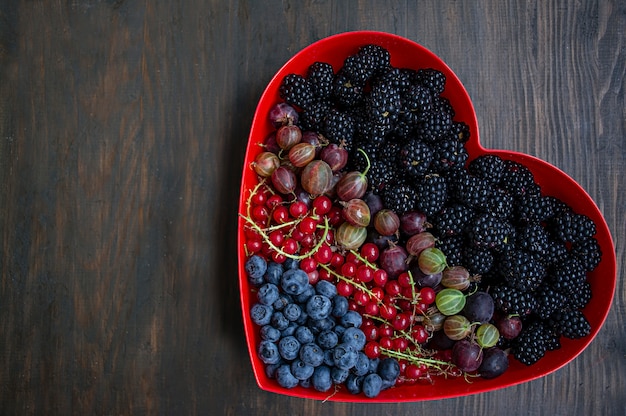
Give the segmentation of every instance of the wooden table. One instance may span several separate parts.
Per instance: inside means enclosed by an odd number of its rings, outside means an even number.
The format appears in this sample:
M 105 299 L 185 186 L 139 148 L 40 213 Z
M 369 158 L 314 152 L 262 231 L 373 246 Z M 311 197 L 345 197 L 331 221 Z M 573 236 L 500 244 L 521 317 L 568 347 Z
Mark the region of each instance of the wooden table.
M 243 155 L 256 102 L 274 73 L 297 51 L 315 41 L 338 32 L 365 29 L 391 32 L 419 42 L 442 57 L 465 84 L 477 111 L 484 146 L 522 151 L 551 162 L 576 179 L 598 203 L 614 235 L 619 269 L 624 267 L 626 133 L 625 92 L 626 58 L 626 8 L 623 1 L 435 1 L 411 2 L 350 1 L 49 1 L 0 1 L 0 414 L 120 415 L 247 414 L 284 415 L 288 414 L 429 415 L 447 414 L 626 415 L 626 382 L 625 286 L 619 281 L 612 310 L 597 339 L 570 365 L 537 381 L 476 396 L 432 402 L 368 405 L 308 401 L 262 392 L 255 383 L 245 345 L 238 297 L 236 246 L 236 214 Z

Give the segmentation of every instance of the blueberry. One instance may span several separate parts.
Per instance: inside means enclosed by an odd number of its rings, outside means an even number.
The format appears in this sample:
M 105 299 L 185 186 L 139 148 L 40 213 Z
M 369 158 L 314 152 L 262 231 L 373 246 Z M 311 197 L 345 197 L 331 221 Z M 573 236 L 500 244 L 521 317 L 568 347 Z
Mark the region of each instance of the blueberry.
M 318 345 L 313 342 L 302 345 L 300 349 L 299 354 L 299 358 L 304 362 L 314 367 L 321 365 L 324 361 L 324 350 Z
M 310 286 L 307 273 L 300 269 L 289 269 L 283 273 L 280 284 L 284 292 L 291 295 L 297 295 L 301 294 Z
M 300 264 L 298 260 L 290 258 L 288 258 L 284 261 L 283 266 L 285 270 L 295 269 L 298 269 Z
M 379 363 L 380 363 L 380 358 L 371 358 L 369 362 L 369 372 L 377 372 Z
M 357 359 L 355 365 L 353 369 L 354 373 L 358 375 L 363 375 L 363 376 L 369 373 L 369 368 L 370 364 L 369 359 L 362 351 L 358 351 L 360 352 L 357 352 Z
M 283 364 L 277 369 L 275 373 L 275 377 L 279 385 L 285 388 L 292 388 L 298 385 L 299 381 L 291 372 L 290 365 L 288 364 Z
M 387 357 L 382 359 L 379 363 L 377 373 L 383 380 L 387 381 L 391 381 L 395 382 L 400 373 L 400 367 L 397 359 Z
M 294 296 L 294 300 L 297 302 L 301 304 L 305 304 L 308 300 L 309 298 L 315 294 L 315 291 L 313 286 L 309 284 L 308 283 L 303 292 L 299 294 Z
M 300 325 L 305 325 L 308 321 L 308 315 L 301 307 L 301 313 L 297 320 L 295 322 Z
M 279 298 L 279 290 L 277 286 L 273 284 L 269 283 L 265 283 L 258 289 L 257 296 L 258 301 L 263 304 L 267 305 L 271 305 L 275 303 Z
M 285 293 L 280 293 L 278 298 L 273 304 L 274 309 L 277 310 L 282 310 L 288 305 L 294 302 L 293 298 L 289 295 Z
M 288 336 L 281 338 L 278 344 L 279 353 L 284 359 L 289 361 L 293 360 L 298 357 L 298 354 L 301 346 L 297 339 L 293 336 Z
M 277 345 L 273 342 L 264 340 L 260 342 L 258 349 L 258 355 L 261 360 L 266 364 L 275 364 L 279 362 L 281 358 Z
M 278 363 L 272 364 L 267 364 L 265 367 L 265 373 L 267 377 L 271 379 L 275 378 L 275 373 L 278 368 L 284 363 L 281 359 Z
M 362 387 L 363 394 L 367 397 L 370 398 L 376 397 L 380 392 L 383 384 L 383 380 L 379 375 L 375 373 L 368 374 L 363 380 Z
M 311 378 L 307 378 L 309 379 L 301 380 L 299 382 L 299 386 L 300 386 L 307 389 L 311 388 Z
M 314 371 L 314 367 L 306 363 L 299 359 L 295 359 L 291 364 L 291 373 L 299 380 L 305 380 L 311 377 Z
M 315 390 L 322 392 L 328 391 L 332 386 L 331 371 L 329 367 L 324 365 L 321 365 L 315 368 L 313 375 L 311 379 L 312 384 Z
M 281 331 L 287 328 L 288 327 L 290 322 L 287 319 L 281 311 L 276 311 L 272 314 L 270 322 L 273 327 Z
M 273 308 L 271 306 L 265 305 L 259 303 L 255 303 L 252 307 L 250 312 L 252 321 L 259 326 L 263 326 L 269 324 L 271 320 L 273 312 Z
M 308 327 L 303 325 L 300 325 L 296 330 L 294 335 L 299 342 L 303 345 L 314 341 L 315 339 L 314 335 Z
M 332 308 L 331 315 L 336 318 L 340 318 L 344 316 L 348 312 L 349 308 L 349 303 L 346 297 L 337 295 L 332 298 Z
M 331 299 L 336 295 L 337 295 L 337 291 L 336 286 L 332 283 L 328 281 L 324 280 L 320 280 L 316 283 L 315 288 L 315 290 L 317 294 L 323 295 Z
M 262 327 L 261 326 L 260 333 L 261 339 L 272 342 L 276 342 L 280 339 L 281 335 L 280 331 L 269 324 Z
M 340 322 L 342 326 L 349 327 L 354 327 L 359 328 L 362 324 L 362 317 L 358 312 L 350 310 L 340 318 Z
M 344 332 L 341 338 L 344 343 L 351 345 L 354 349 L 358 351 L 363 349 L 367 340 L 365 334 L 361 329 L 353 327 L 348 327 Z
M 341 325 L 335 325 L 333 328 L 333 329 L 337 334 L 340 338 L 345 331 L 346 329 L 347 328 Z
M 336 384 L 343 384 L 346 380 L 349 374 L 350 374 L 350 370 L 342 369 L 338 367 L 334 366 L 331 369 L 331 375 L 332 381 Z
M 291 303 L 284 308 L 283 313 L 288 320 L 292 322 L 293 322 L 297 321 L 300 316 L 302 311 L 300 307 L 296 304 L 295 303 Z
M 329 349 L 333 348 L 337 345 L 339 341 L 339 337 L 334 331 L 330 330 L 326 330 L 319 333 L 317 337 L 317 341 L 318 345 L 324 349 Z
M 364 377 L 362 376 L 358 376 L 354 373 L 350 373 L 344 383 L 346 387 L 346 388 L 350 393 L 355 395 L 360 393 Z
M 288 326 L 284 329 L 281 332 L 281 337 L 290 336 L 295 336 L 295 332 L 299 325 L 293 322 L 289 322 Z
M 332 304 L 330 299 L 324 295 L 314 294 L 307 302 L 306 307 L 306 311 L 309 316 L 313 319 L 318 320 L 323 319 L 329 317 L 332 308 Z
M 307 324 L 315 335 L 325 330 L 330 330 L 334 328 L 336 324 L 335 320 L 329 317 L 322 319 L 312 319 L 309 317 Z
M 334 350 L 332 349 L 327 349 L 329 350 L 324 350 L 324 353 L 323 364 L 328 366 L 332 368 L 335 368 L 334 361 L 334 355 L 333 357 Z
M 342 369 L 349 369 L 353 368 L 356 363 L 358 357 L 357 353 L 352 346 L 344 343 L 338 345 L 334 348 L 333 353 L 334 364 L 338 367 Z
M 267 262 L 261 256 L 257 255 L 253 255 L 247 259 L 244 266 L 247 275 L 252 281 L 256 281 L 264 275 L 267 269 Z
M 271 262 L 267 264 L 267 269 L 263 277 L 265 282 L 274 284 L 278 286 L 280 284 L 280 280 L 284 270 L 281 264 L 275 262 Z

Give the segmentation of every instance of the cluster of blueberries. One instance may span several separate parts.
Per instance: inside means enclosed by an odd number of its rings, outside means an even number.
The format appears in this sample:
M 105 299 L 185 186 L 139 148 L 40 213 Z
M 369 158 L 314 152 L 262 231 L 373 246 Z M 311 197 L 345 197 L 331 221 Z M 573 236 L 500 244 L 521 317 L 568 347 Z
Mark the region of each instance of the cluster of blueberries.
M 309 283 L 308 275 L 300 269 L 298 261 L 290 259 L 282 264 L 267 261 L 259 255 L 252 255 L 246 260 L 245 267 L 249 282 L 257 289 L 257 302 L 252 305 L 250 312 L 252 321 L 260 327 L 261 340 L 257 352 L 260 359 L 266 366 L 266 374 L 284 388 L 292 388 L 297 386 L 312 387 L 317 391 L 326 392 L 334 385 L 344 385 L 351 394 L 363 393 L 367 397 L 375 397 L 383 390 L 394 385 L 400 373 L 400 367 L 396 359 L 390 358 L 369 359 L 363 351 L 367 338 L 361 329 L 362 317 L 358 312 L 349 310 L 348 299 L 338 294 L 335 285 L 322 279 L 314 285 Z

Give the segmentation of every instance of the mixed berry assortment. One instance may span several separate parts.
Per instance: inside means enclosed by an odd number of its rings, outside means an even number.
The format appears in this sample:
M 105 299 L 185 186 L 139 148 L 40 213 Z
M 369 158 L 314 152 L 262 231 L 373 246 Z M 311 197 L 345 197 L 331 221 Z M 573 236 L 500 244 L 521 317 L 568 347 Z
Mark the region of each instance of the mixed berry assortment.
M 281 99 L 267 115 L 275 127 L 251 167 L 260 180 L 248 191 L 244 225 L 247 276 L 256 298 L 249 313 L 261 336 L 257 351 L 268 376 L 284 387 L 305 386 L 324 392 L 343 387 L 351 393 L 374 397 L 383 390 L 397 385 L 420 382 L 433 383 L 438 376 L 497 377 L 509 368 L 509 355 L 529 366 L 560 345 L 560 337 L 581 338 L 592 331 L 582 311 L 592 296 L 586 274 L 596 268 L 601 258 L 594 222 L 554 197 L 543 194 L 528 167 L 489 153 L 470 160 L 465 146 L 470 134 L 467 124 L 457 119 L 450 103 L 443 95 L 446 80 L 443 72 L 428 68 L 416 70 L 392 67 L 389 51 L 379 45 L 365 45 L 347 58 L 338 70 L 323 62 L 314 62 L 305 74 L 288 74 L 279 86 Z

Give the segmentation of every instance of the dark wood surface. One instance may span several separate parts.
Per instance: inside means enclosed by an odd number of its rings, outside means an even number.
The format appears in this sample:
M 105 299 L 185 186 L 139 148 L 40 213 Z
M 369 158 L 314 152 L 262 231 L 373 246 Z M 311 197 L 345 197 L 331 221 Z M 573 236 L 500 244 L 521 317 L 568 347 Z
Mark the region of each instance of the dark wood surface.
M 63 1 L 1 0 L 0 13 L 0 414 L 118 415 L 249 414 L 349 414 L 368 415 L 441 414 L 626 415 L 626 381 L 625 286 L 619 280 L 612 311 L 594 343 L 568 366 L 543 378 L 522 385 L 475 396 L 433 402 L 375 405 L 315 402 L 265 393 L 256 387 L 245 346 L 236 275 L 236 213 L 243 156 L 253 112 L 266 83 L 291 55 L 314 41 L 339 32 L 366 29 L 391 32 L 419 42 L 442 57 L 462 80 L 475 104 L 484 146 L 526 152 L 555 164 L 579 182 L 595 200 L 605 216 L 616 243 L 619 276 L 624 265 L 626 134 L 625 90 L 626 60 L 626 4 L 622 1 L 453 1 L 394 2 L 372 1 L 143 1 L 103 0 Z

